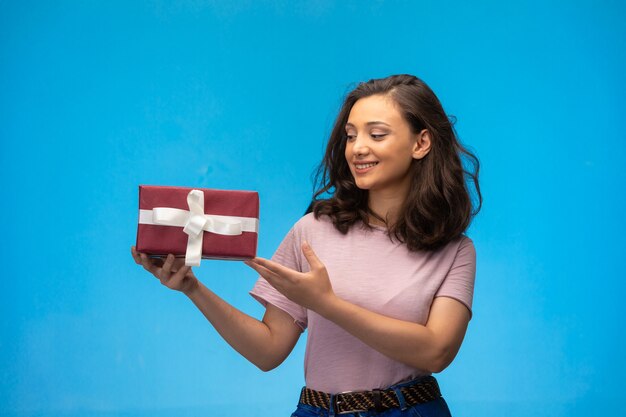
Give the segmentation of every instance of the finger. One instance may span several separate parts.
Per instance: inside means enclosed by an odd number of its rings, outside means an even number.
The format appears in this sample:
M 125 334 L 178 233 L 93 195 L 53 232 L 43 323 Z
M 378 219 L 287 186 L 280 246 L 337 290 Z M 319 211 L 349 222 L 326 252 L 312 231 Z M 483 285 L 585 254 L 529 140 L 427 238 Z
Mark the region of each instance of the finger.
M 320 269 L 325 267 L 321 260 L 317 256 L 308 242 L 304 241 L 302 244 L 302 251 L 311 269 Z
M 141 257 L 142 253 L 137 252 L 136 248 L 135 246 L 131 246 L 131 256 L 132 254 L 134 260 L 138 265 L 142 265 L 142 259 Z M 162 265 L 158 263 L 162 261 L 158 258 L 151 258 L 148 256 L 149 261 L 153 264 L 157 264 L 155 265 L 160 266 Z
M 244 261 L 245 264 L 249 266 L 253 269 L 269 282 L 273 286 L 274 286 L 282 281 L 280 276 L 264 267 L 265 266 L 259 265 L 254 259 L 249 261 Z
M 158 273 L 160 269 L 159 267 L 153 264 L 146 254 L 142 253 L 140 255 L 141 263 L 145 270 L 146 270 L 154 275 L 158 278 Z
M 168 284 L 172 286 L 173 287 L 179 287 L 189 271 L 191 271 L 191 266 L 183 266 L 175 272 L 170 278 L 168 282 Z
M 185 263 L 185 258 L 177 257 L 175 257 L 171 270 L 173 271 L 177 271 L 181 269 L 182 267 L 186 266 Z
M 266 269 L 280 276 L 287 278 L 291 278 L 293 274 L 298 272 L 279 264 L 273 261 L 262 258 L 254 258 L 252 261 L 256 264 L 261 266 Z
M 161 269 L 160 277 L 159 277 L 162 281 L 166 281 L 170 279 L 172 271 L 172 268 L 175 258 L 173 254 L 168 254 L 168 255 Z
M 265 273 L 265 268 L 264 268 L 260 265 L 253 259 L 252 260 L 248 260 L 244 261 L 244 263 L 253 269 L 258 273 L 262 275 L 262 272 Z
M 141 259 L 139 255 L 136 250 L 135 246 L 131 246 L 131 254 L 136 264 L 141 265 Z

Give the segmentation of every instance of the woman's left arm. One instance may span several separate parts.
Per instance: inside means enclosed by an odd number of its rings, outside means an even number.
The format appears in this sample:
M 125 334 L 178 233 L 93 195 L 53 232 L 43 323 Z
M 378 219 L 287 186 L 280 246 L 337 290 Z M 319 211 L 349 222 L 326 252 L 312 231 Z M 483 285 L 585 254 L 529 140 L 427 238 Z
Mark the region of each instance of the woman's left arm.
M 376 350 L 393 359 L 419 369 L 435 373 L 440 372 L 450 364 L 459 350 L 469 322 L 470 314 L 466 306 L 457 300 L 446 297 L 436 297 L 433 302 L 426 325 L 397 319 L 376 313 L 341 299 L 335 295 L 325 267 L 315 254 L 310 246 L 305 242 L 302 246 L 302 251 L 310 266 L 310 271 L 305 273 L 298 272 L 266 259 L 258 258 L 246 262 L 280 292 L 293 301 L 315 312 L 338 325 Z

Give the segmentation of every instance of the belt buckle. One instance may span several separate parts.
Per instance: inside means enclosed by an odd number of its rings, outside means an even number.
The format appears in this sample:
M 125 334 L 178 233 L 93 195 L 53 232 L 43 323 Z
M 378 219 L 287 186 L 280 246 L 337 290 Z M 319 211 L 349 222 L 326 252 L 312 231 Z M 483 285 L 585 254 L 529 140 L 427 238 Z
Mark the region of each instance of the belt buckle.
M 348 414 L 352 413 L 365 412 L 370 411 L 367 409 L 353 409 L 339 412 L 339 407 L 341 403 L 342 405 L 342 401 L 339 397 L 345 394 L 351 394 L 356 393 L 361 391 L 345 391 L 337 394 L 333 396 L 333 400 L 331 404 L 330 405 L 336 414 L 340 415 L 343 414 Z

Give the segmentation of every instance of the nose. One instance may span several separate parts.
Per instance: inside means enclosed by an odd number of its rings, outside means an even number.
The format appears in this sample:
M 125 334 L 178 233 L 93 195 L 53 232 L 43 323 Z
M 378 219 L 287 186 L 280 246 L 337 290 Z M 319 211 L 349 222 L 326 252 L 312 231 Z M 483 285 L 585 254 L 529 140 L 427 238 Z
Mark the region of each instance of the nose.
M 352 144 L 352 151 L 354 155 L 358 156 L 367 155 L 369 152 L 369 148 L 366 139 L 361 137 L 361 135 L 357 135 L 353 143 Z

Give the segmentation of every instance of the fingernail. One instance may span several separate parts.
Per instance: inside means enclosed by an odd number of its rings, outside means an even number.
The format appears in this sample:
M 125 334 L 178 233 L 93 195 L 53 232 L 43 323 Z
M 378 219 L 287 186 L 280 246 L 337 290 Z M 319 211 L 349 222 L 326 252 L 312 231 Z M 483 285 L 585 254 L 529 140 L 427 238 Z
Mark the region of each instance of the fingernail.
M 168 261 L 172 261 L 174 260 L 174 256 L 172 254 L 168 254 L 167 259 Z

